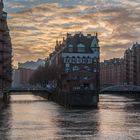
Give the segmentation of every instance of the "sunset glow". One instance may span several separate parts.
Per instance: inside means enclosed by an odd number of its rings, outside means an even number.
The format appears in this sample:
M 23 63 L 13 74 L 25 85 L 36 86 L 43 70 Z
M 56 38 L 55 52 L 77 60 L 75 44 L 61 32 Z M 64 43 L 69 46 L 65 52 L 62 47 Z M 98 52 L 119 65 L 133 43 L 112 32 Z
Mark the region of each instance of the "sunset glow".
M 93 34 L 98 31 L 99 35 L 101 50 L 101 60 L 107 59 L 111 58 L 115 56 L 120 58 L 123 54 L 125 49 L 132 46 L 132 44 L 140 40 L 140 1 L 138 0 L 101 0 L 45 0 L 24 0 L 20 1 L 14 0 L 11 3 L 11 0 L 5 0 L 5 9 L 9 14 L 8 24 L 11 32 L 11 37 L 13 46 L 14 64 L 15 66 L 19 61 L 24 62 L 28 60 L 35 60 L 39 58 L 46 58 L 53 50 L 57 39 L 61 39 L 65 36 L 67 32 L 73 33 L 81 31 L 85 34 L 89 33 Z

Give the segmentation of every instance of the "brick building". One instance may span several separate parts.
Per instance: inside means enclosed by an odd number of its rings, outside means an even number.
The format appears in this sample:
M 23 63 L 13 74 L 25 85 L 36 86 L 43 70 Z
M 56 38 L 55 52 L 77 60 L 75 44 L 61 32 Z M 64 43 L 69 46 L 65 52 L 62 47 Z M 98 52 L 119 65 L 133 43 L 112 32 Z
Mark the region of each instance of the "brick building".
M 140 44 L 137 43 L 133 45 L 131 49 L 130 48 L 126 50 L 124 54 L 125 66 L 125 83 L 131 85 L 140 85 Z
M 115 59 L 105 60 L 105 61 L 100 63 L 100 82 L 101 86 L 108 86 L 115 85 L 124 84 L 124 59 L 120 58 L 113 58 Z
M 140 44 L 137 43 L 133 45 L 132 48 L 127 49 L 124 54 L 124 58 L 116 58 L 108 60 L 106 60 L 100 64 L 100 82 L 101 86 L 119 85 L 127 84 L 130 85 L 140 85 Z
M 12 48 L 11 41 L 9 33 L 9 30 L 7 24 L 7 13 L 3 11 L 3 6 L 4 8 L 3 1 L 4 0 L 1 0 L 0 3 L 0 93 L 2 93 L 4 89 L 5 90 L 11 87 L 12 77 L 12 68 L 11 64 L 12 54 Z
M 28 84 L 30 79 L 30 78 L 35 70 L 32 69 L 22 68 L 23 67 L 19 68 L 19 74 L 20 78 L 19 76 L 20 80 L 21 81 L 19 81 L 21 85 L 23 84 L 24 85 Z
M 81 33 L 78 33 L 74 35 L 68 34 L 65 40 L 64 38 L 62 43 L 57 41 L 56 43 L 55 50 L 51 55 L 50 53 L 49 64 L 52 65 L 56 65 L 58 66 L 60 70 L 58 82 L 58 97 L 60 97 L 63 101 L 73 105 L 90 105 L 97 104 L 98 100 L 99 79 L 99 74 L 100 48 L 98 43 L 99 41 L 97 35 L 93 36 L 89 34 L 86 36 Z M 71 101 L 67 101 L 70 100 L 71 98 Z
M 13 72 L 13 83 L 12 83 L 14 86 L 23 85 L 29 84 L 29 81 L 32 75 L 39 66 L 44 66 L 46 61 L 45 59 L 39 59 L 36 61 L 28 61 L 24 63 L 19 63 L 18 65 L 18 69 L 15 69 Z

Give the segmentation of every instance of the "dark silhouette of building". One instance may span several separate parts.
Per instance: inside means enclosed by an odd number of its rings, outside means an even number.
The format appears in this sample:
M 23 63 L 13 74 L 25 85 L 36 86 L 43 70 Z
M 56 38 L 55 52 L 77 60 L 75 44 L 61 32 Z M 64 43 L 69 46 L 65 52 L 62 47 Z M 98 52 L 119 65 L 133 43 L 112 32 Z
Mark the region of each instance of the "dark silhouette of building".
M 12 67 L 11 63 L 12 55 L 12 48 L 11 41 L 9 33 L 9 30 L 7 24 L 7 13 L 3 11 L 3 0 L 1 0 L 0 3 L 0 93 L 2 93 L 4 89 L 5 90 L 11 87 L 12 77 Z

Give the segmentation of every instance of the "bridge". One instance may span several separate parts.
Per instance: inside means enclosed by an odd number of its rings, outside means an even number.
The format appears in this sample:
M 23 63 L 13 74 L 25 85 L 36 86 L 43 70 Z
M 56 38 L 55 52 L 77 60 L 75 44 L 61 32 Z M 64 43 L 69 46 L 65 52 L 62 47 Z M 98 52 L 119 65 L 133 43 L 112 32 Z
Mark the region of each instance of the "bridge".
M 36 93 L 44 93 L 49 94 L 53 93 L 54 90 L 49 88 L 38 87 L 34 86 L 21 86 L 19 87 L 13 87 L 5 91 L 5 93 L 8 93 L 10 95 L 22 95 Z
M 113 85 L 115 86 L 110 86 L 102 89 L 101 88 L 100 93 L 108 92 L 112 93 L 110 92 L 124 93 L 140 93 L 140 86 L 132 85 Z
M 31 86 L 26 86 L 14 87 L 9 89 L 4 92 L 7 93 L 10 95 L 19 95 L 37 93 L 43 93 L 50 94 L 54 92 L 54 89 L 50 88 L 46 88 L 34 86 L 30 85 Z M 115 86 L 111 86 L 103 88 L 100 91 L 100 93 L 108 92 L 112 93 L 110 92 L 125 93 L 140 93 L 140 86 L 132 85 L 113 85 Z

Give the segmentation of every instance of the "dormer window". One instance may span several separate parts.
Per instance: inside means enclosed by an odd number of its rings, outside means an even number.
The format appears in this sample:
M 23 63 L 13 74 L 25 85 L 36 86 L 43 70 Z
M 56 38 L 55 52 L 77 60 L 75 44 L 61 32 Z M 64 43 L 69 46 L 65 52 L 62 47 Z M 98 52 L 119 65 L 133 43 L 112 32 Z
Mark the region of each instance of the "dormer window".
M 73 52 L 73 45 L 71 44 L 69 45 L 68 46 L 68 52 Z
M 85 52 L 85 45 L 81 43 L 77 45 L 77 51 L 80 52 Z

